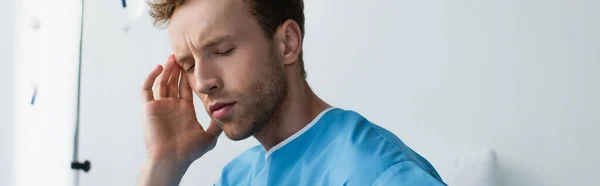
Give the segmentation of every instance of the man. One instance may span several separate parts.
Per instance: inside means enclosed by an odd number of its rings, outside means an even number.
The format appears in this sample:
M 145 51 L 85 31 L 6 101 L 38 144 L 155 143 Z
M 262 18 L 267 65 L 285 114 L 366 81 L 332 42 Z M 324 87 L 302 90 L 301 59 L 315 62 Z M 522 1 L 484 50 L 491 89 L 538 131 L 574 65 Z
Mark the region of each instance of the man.
M 145 124 L 145 140 L 148 158 L 139 176 L 138 185 L 177 185 L 191 163 L 215 147 L 221 131 L 231 140 L 243 140 L 253 135 L 261 144 L 242 153 L 225 167 L 216 185 L 396 185 L 441 186 L 445 185 L 436 171 L 427 161 L 401 142 L 396 136 L 354 112 L 332 107 L 315 95 L 306 82 L 302 54 L 302 45 L 304 33 L 303 0 L 160 0 L 151 4 L 151 12 L 156 24 L 167 23 L 169 35 L 174 54 L 169 57 L 164 67 L 159 65 L 149 74 L 142 87 L 147 122 Z M 195 115 L 192 92 L 199 96 L 212 120 L 207 129 L 203 129 Z

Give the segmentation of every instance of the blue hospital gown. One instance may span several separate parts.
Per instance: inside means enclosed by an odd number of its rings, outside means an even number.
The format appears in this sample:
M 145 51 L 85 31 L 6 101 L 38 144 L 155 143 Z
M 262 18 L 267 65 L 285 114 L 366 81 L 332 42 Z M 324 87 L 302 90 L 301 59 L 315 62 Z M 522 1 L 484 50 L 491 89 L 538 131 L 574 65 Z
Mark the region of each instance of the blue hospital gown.
M 260 145 L 245 151 L 224 167 L 221 177 L 215 185 L 224 186 L 288 186 L 299 185 L 303 186 L 328 185 L 367 186 L 371 185 L 392 186 L 442 186 L 446 185 L 431 164 L 425 159 L 407 146 L 397 137 L 392 133 L 370 122 L 356 112 L 335 108 L 330 108 L 325 110 L 304 128 L 272 148 L 267 153 Z

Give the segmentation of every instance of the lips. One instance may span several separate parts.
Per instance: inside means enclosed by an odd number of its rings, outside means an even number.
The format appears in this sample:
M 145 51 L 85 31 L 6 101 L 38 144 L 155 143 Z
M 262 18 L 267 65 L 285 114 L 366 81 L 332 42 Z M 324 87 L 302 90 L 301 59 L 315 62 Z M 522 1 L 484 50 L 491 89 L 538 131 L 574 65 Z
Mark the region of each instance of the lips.
M 209 107 L 209 111 L 213 118 L 215 119 L 219 119 L 225 117 L 229 112 L 230 114 L 232 106 L 237 102 L 218 102 L 211 104 Z

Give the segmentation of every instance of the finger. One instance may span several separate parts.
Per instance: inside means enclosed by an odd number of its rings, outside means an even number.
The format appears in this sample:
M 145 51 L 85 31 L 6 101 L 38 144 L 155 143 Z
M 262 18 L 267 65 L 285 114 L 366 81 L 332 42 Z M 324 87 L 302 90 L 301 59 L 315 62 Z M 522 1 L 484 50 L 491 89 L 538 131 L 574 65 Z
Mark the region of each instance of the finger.
M 206 131 L 209 134 L 215 137 L 216 138 L 218 138 L 222 132 L 222 128 L 218 126 L 215 120 L 211 119 L 211 122 L 209 126 Z
M 162 72 L 159 82 L 159 95 L 161 98 L 165 98 L 168 97 L 168 81 L 170 77 L 172 69 L 173 69 L 175 65 L 175 61 L 173 55 L 169 55 L 168 59 Z
M 181 99 L 189 100 L 193 100 L 193 97 L 191 87 L 187 76 L 183 70 L 182 71 L 181 80 L 179 86 L 179 95 Z
M 181 69 L 179 65 L 177 64 L 175 64 L 171 72 L 171 75 L 169 79 L 168 88 L 168 96 L 171 97 L 178 98 L 178 87 L 181 71 Z
M 162 71 L 162 67 L 161 65 L 157 65 L 149 74 L 145 80 L 142 86 L 142 94 L 143 100 L 147 102 L 155 100 L 154 99 L 154 97 L 152 88 L 155 82 L 155 81 Z
M 161 74 L 157 77 L 154 83 L 153 87 L 152 91 L 153 89 L 154 97 L 155 99 L 159 99 L 160 97 L 160 88 L 159 83 L 160 85 L 160 80 L 162 77 L 162 72 L 164 69 L 164 65 L 161 70 Z

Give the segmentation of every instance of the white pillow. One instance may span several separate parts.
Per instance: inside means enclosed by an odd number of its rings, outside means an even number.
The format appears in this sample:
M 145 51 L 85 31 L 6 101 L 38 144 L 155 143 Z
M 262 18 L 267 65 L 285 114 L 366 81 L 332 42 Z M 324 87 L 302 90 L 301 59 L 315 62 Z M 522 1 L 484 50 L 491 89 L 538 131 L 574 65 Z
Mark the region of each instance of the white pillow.
M 464 152 L 448 158 L 443 158 L 436 162 L 435 165 L 436 169 L 443 179 L 445 183 L 451 186 L 497 186 L 497 161 L 495 153 L 493 150 L 483 150 L 485 151 L 473 152 Z

